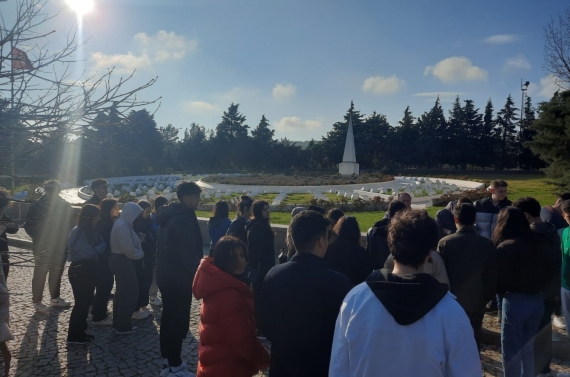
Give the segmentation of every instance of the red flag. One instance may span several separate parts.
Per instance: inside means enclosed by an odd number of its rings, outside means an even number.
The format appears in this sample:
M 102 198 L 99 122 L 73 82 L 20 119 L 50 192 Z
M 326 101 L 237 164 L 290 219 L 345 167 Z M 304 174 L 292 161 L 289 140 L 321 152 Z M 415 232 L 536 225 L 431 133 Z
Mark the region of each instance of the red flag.
M 32 69 L 34 68 L 26 53 L 23 51 L 14 47 L 12 51 L 12 67 L 14 70 L 23 69 Z

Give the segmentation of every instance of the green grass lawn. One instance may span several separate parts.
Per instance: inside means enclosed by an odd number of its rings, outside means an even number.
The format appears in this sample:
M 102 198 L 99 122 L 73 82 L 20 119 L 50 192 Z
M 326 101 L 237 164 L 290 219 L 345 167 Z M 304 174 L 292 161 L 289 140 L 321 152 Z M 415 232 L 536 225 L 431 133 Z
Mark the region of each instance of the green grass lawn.
M 550 184 L 543 174 L 536 173 L 514 174 L 503 174 L 500 172 L 474 172 L 456 176 L 447 176 L 444 178 L 468 179 L 483 182 L 501 178 L 505 180 L 509 183 L 508 192 L 508 198 L 514 202 L 517 198 L 529 196 L 536 198 L 543 205 L 551 205 L 555 203 L 557 197 L 556 192 L 556 187 Z M 359 223 L 361 231 L 365 232 L 377 221 L 383 218 L 385 211 L 372 211 L 368 212 L 347 212 L 346 215 L 355 216 Z M 271 212 L 271 222 L 275 224 L 289 224 L 291 217 L 289 212 Z M 295 203 L 306 203 L 312 198 L 311 194 L 289 194 L 285 200 L 286 204 Z M 256 199 L 262 199 L 271 202 L 277 194 L 264 194 L 256 197 Z M 433 217 L 443 207 L 431 207 L 426 210 Z M 202 217 L 210 217 L 212 212 L 202 211 L 197 211 L 197 216 Z M 324 193 L 333 199 L 337 199 L 336 194 Z M 229 215 L 232 220 L 235 216 L 235 212 Z

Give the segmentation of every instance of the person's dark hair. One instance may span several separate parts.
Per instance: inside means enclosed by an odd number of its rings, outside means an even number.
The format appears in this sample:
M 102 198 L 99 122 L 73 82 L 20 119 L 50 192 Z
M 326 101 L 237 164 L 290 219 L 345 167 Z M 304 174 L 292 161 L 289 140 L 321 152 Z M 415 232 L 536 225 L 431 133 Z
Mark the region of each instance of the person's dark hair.
M 520 198 L 511 205 L 519 209 L 533 217 L 540 217 L 541 207 L 539 202 L 535 198 L 529 197 L 523 197 L 525 198 Z
M 99 216 L 100 212 L 99 208 L 96 205 L 87 204 L 82 207 L 77 222 L 77 227 L 82 231 L 86 233 L 89 243 L 92 244 L 95 240 L 96 231 L 93 222 L 93 220 Z
M 202 190 L 195 182 L 183 181 L 177 185 L 176 191 L 178 199 L 181 203 L 183 201 L 183 197 L 187 195 L 201 195 L 199 194 L 203 191 Z
M 0 187 L 0 209 L 3 209 L 8 206 L 8 205 L 10 201 L 10 195 L 7 189 Z
M 493 236 L 493 242 L 497 245 L 506 240 L 526 237 L 532 235 L 532 231 L 529 223 L 521 209 L 511 206 L 502 209 L 499 213 L 496 227 Z
M 310 210 L 312 210 L 320 213 L 324 215 L 326 214 L 326 209 L 322 207 L 314 205 L 311 205 L 307 208 Z
M 402 202 L 397 200 L 392 200 L 388 205 L 388 210 L 387 210 L 389 218 L 393 218 L 396 214 L 397 213 L 406 209 L 406 205 Z
M 403 193 L 398 194 L 398 199 L 399 201 L 400 197 L 405 196 L 407 196 L 411 198 L 411 195 L 410 194 L 406 192 L 401 192 Z
M 462 197 L 458 199 L 456 205 L 468 203 L 466 204 L 473 204 L 473 202 L 470 198 L 466 197 Z
M 563 201 L 570 200 L 570 192 L 564 192 L 566 193 L 562 193 L 558 195 L 559 200 Z
M 111 211 L 113 210 L 118 203 L 117 199 L 111 198 L 106 198 L 101 201 L 100 206 L 100 217 L 102 221 L 111 221 L 112 219 Z
M 137 203 L 143 210 L 143 211 L 148 208 L 151 208 L 152 210 L 152 206 L 151 203 L 145 200 L 142 199 L 137 202 Z
M 476 216 L 476 208 L 473 204 L 469 203 L 459 203 L 454 207 L 453 211 L 453 215 L 462 226 L 473 226 L 475 222 Z
M 218 217 L 227 218 L 229 217 L 229 206 L 227 202 L 223 200 L 221 200 L 216 203 L 214 207 L 213 212 L 214 217 Z
M 154 207 L 155 211 L 162 206 L 167 204 L 168 203 L 168 199 L 166 197 L 162 196 L 157 196 L 154 201 Z
M 98 178 L 92 181 L 90 186 L 92 190 L 96 189 L 97 187 L 104 186 L 108 186 L 108 181 L 102 178 Z
M 360 246 L 361 239 L 361 235 L 358 222 L 354 216 L 343 216 L 336 224 L 334 227 L 334 232 L 338 237 L 338 239 L 342 239 L 347 240 L 349 244 L 356 245 Z
M 251 207 L 253 203 L 253 199 L 250 196 L 244 195 L 240 197 L 238 204 L 238 211 L 240 212 L 244 212 L 246 208 L 247 208 Z
M 253 203 L 252 207 L 253 217 L 256 219 L 264 219 L 263 216 L 263 209 L 266 205 L 269 206 L 269 202 L 261 200 L 258 200 Z
M 570 200 L 565 200 L 561 205 L 561 211 L 566 214 L 570 214 Z
M 430 217 L 426 211 L 422 210 L 408 210 L 400 212 L 392 219 L 388 229 L 388 245 L 395 261 L 404 265 L 416 268 L 420 267 L 425 261 L 430 252 L 436 248 L 439 240 L 439 231 L 436 221 Z
M 55 179 L 52 179 L 44 181 L 43 186 L 44 190 L 46 186 L 51 185 L 56 185 L 59 189 L 61 186 L 61 185 L 59 181 Z
M 321 236 L 327 237 L 330 227 L 330 221 L 323 215 L 315 211 L 307 210 L 296 215 L 292 220 L 289 226 L 291 236 L 295 249 L 299 253 L 311 253 L 316 243 Z
M 232 275 L 237 266 L 238 261 L 236 255 L 235 250 L 240 247 L 244 250 L 244 256 L 246 252 L 246 245 L 239 238 L 231 236 L 223 236 L 217 243 L 214 248 L 213 255 L 213 261 L 215 266 L 224 271 Z
M 336 208 L 334 208 L 330 210 L 329 211 L 327 215 L 327 216 L 333 226 L 336 225 L 336 224 L 339 220 L 341 218 L 344 216 L 344 212 L 340 209 Z
M 505 181 L 501 179 L 497 179 L 499 180 L 494 180 L 491 184 L 491 188 L 496 189 L 494 188 L 503 187 L 508 187 L 508 183 Z

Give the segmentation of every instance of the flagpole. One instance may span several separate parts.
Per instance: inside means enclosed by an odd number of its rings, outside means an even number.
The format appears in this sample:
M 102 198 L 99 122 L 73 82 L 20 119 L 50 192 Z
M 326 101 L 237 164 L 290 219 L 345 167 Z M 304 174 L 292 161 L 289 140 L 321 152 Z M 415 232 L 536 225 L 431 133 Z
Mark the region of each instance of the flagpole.
M 15 175 L 14 152 L 14 67 L 13 52 L 14 48 L 13 41 L 13 35 L 10 40 L 11 44 L 10 57 L 11 55 L 11 73 L 10 77 L 11 83 L 11 97 L 10 126 L 10 139 L 11 161 L 11 195 L 14 196 L 15 194 Z

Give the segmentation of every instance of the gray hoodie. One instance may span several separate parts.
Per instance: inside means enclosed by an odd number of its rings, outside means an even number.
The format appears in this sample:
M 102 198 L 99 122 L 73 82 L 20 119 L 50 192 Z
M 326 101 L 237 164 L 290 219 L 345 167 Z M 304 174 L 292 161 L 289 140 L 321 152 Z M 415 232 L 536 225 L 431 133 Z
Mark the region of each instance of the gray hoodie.
M 133 221 L 144 211 L 139 205 L 130 202 L 125 204 L 120 217 L 114 222 L 110 238 L 111 248 L 111 252 L 117 254 L 124 254 L 128 259 L 137 260 L 143 258 L 144 254 L 139 237 L 133 229 Z

